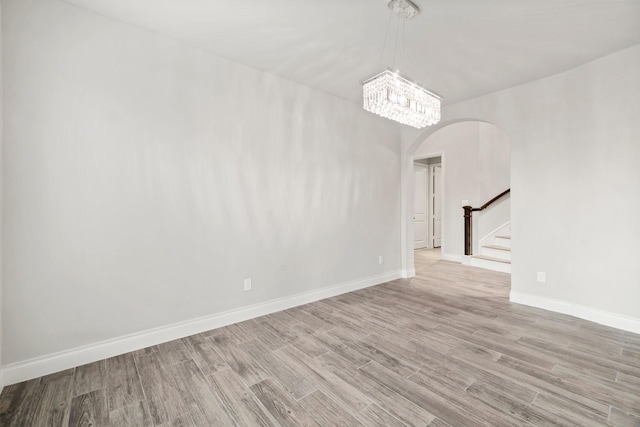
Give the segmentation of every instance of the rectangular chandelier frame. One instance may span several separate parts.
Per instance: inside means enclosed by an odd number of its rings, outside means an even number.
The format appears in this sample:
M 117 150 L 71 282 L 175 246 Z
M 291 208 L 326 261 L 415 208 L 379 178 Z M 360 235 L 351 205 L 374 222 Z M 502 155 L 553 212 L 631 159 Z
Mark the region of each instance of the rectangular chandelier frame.
M 363 84 L 363 93 L 364 109 L 378 115 L 418 129 L 438 123 L 441 117 L 441 103 L 442 97 L 424 88 L 393 70 L 388 69 L 366 80 Z

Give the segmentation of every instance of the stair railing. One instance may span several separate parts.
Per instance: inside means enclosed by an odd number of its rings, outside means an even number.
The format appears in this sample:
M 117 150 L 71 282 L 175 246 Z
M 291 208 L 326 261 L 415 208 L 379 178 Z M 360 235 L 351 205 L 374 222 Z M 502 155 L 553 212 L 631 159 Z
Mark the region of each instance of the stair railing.
M 478 208 L 474 208 L 471 206 L 463 206 L 464 212 L 465 234 L 465 255 L 472 255 L 471 247 L 472 227 L 472 212 L 481 211 L 485 209 L 493 203 L 510 192 L 510 188 L 503 192 L 493 198 L 480 207 Z

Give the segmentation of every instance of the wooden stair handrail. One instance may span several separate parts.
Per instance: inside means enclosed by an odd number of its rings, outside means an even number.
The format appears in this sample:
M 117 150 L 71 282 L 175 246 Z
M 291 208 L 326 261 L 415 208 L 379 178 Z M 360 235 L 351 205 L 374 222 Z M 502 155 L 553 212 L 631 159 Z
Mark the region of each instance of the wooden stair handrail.
M 481 211 L 485 209 L 493 203 L 505 195 L 509 193 L 510 193 L 510 188 L 503 192 L 493 198 L 487 202 L 479 208 L 472 208 L 472 211 Z
M 502 197 L 510 192 L 510 188 L 509 188 L 493 198 L 480 207 L 478 208 L 474 208 L 471 206 L 464 206 L 465 232 L 465 255 L 472 255 L 471 248 L 471 239 L 472 227 L 471 222 L 472 216 L 472 212 L 477 211 L 481 211 L 485 209 L 493 203 Z

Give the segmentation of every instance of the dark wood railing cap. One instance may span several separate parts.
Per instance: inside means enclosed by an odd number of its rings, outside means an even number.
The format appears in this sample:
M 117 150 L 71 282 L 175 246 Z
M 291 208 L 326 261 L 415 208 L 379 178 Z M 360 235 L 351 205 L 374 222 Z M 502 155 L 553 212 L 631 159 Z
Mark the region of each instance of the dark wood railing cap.
M 509 193 L 510 193 L 510 188 L 503 192 L 493 198 L 480 207 L 478 208 L 472 208 L 472 211 L 481 211 L 485 209 L 493 203 L 505 195 Z

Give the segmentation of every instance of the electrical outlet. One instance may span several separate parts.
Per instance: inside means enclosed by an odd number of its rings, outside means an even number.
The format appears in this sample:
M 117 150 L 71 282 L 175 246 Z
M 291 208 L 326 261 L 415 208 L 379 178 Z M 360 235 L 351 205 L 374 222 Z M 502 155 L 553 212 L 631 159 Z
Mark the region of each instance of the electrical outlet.
M 384 257 L 383 256 L 379 256 L 379 260 L 378 260 L 380 265 L 383 264 L 384 260 Z
M 248 278 L 244 280 L 244 291 L 250 291 L 252 288 L 252 283 L 251 278 Z
M 541 283 L 545 283 L 546 281 L 546 273 L 544 272 L 537 272 L 537 282 Z

